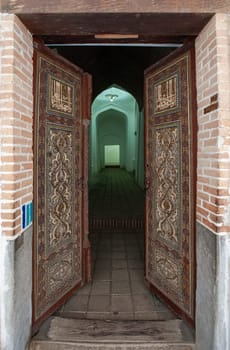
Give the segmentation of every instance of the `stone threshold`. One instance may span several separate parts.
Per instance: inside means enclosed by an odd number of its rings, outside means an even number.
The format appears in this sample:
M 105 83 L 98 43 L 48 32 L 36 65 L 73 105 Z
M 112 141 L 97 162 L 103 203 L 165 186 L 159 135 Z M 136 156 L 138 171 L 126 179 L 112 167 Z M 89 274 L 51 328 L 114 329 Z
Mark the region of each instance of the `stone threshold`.
M 30 350 L 79 350 L 77 349 L 91 350 L 95 349 L 100 350 L 135 350 L 147 349 L 160 350 L 190 350 L 195 349 L 194 337 L 192 331 L 180 320 L 154 321 L 142 321 L 86 320 L 82 320 L 58 317 L 53 317 L 44 323 L 38 334 L 33 338 L 30 346 Z

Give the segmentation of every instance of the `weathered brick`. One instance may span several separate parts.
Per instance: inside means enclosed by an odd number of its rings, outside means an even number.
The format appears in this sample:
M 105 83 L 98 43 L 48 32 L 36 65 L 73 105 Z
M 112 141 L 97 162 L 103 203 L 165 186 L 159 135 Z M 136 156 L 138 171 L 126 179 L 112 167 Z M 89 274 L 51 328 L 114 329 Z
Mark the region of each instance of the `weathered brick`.
M 205 218 L 202 218 L 202 222 L 204 225 L 205 226 L 212 231 L 216 233 L 218 228 L 216 224 L 213 223 L 209 220 Z
M 203 203 L 203 207 L 207 210 L 212 213 L 219 214 L 223 214 L 224 210 L 224 208 L 219 206 L 214 205 L 206 202 L 205 200 Z
M 9 236 L 20 233 L 21 231 L 21 205 L 32 199 L 32 183 L 33 179 L 32 166 L 32 119 L 33 107 L 32 103 L 33 79 L 33 66 L 32 57 L 33 51 L 32 36 L 16 16 L 12 15 L 4 15 L 1 19 L 0 35 L 1 63 L 0 98 L 1 98 L 0 109 L 1 116 L 0 120 L 1 134 L 0 133 L 2 147 L 1 152 L 0 174 L 1 184 L 1 196 L 0 200 L 1 206 L 2 233 Z
M 222 215 L 218 215 L 210 214 L 209 217 L 210 221 L 214 222 L 212 223 L 221 224 L 223 221 L 223 217 Z
M 212 203 L 217 206 L 219 207 L 221 206 L 225 206 L 227 201 L 225 198 L 220 198 L 211 196 L 210 199 L 211 203 Z
M 197 213 L 197 220 L 207 227 L 212 231 L 216 233 L 225 232 L 230 232 L 230 227 L 225 225 L 225 216 L 219 214 L 223 212 L 225 206 L 230 200 L 229 192 L 230 158 L 230 133 L 229 129 L 230 125 L 229 117 L 230 113 L 230 43 L 229 39 L 230 27 L 230 17 L 224 14 L 216 14 L 202 31 L 196 40 L 197 97 L 197 101 L 198 109 L 197 113 L 198 119 L 198 143 L 197 186 Z M 214 102 L 218 103 L 216 111 L 210 106 Z M 218 94 L 215 101 L 211 100 L 214 93 Z M 208 160 L 211 161 L 207 167 Z

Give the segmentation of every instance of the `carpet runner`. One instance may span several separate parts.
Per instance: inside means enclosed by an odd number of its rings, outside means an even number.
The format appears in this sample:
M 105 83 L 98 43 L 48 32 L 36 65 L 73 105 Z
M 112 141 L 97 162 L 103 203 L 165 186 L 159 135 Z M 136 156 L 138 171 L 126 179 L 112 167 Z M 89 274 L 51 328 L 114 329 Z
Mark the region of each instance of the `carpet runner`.
M 90 231 L 108 229 L 126 229 L 143 230 L 144 226 L 144 191 L 137 185 L 133 176 L 123 169 L 117 168 L 105 168 L 91 179 L 89 189 L 89 225 Z

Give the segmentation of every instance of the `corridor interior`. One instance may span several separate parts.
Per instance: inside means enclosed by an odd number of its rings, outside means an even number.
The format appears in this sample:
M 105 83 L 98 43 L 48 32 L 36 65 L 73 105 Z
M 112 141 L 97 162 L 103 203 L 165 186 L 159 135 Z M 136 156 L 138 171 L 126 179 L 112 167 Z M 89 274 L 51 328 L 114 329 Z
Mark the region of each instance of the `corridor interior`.
M 90 237 L 93 260 L 92 281 L 73 295 L 71 299 L 58 311 L 58 315 L 64 317 L 87 319 L 120 320 L 166 320 L 177 318 L 158 298 L 149 291 L 144 282 L 144 230 L 143 226 L 144 206 L 144 192 L 135 182 L 133 176 L 124 169 L 109 167 L 103 169 L 92 179 L 89 193 Z

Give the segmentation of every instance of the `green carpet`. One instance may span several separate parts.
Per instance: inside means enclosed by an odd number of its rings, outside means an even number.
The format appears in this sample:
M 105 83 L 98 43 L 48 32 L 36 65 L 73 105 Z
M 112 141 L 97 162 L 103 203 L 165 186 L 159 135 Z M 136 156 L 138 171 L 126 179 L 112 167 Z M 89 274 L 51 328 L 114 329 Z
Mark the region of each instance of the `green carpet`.
M 144 192 L 136 183 L 133 176 L 123 169 L 117 168 L 106 168 L 99 173 L 91 180 L 89 192 L 89 206 L 90 228 L 107 228 L 111 227 L 118 228 L 143 228 L 144 202 Z

